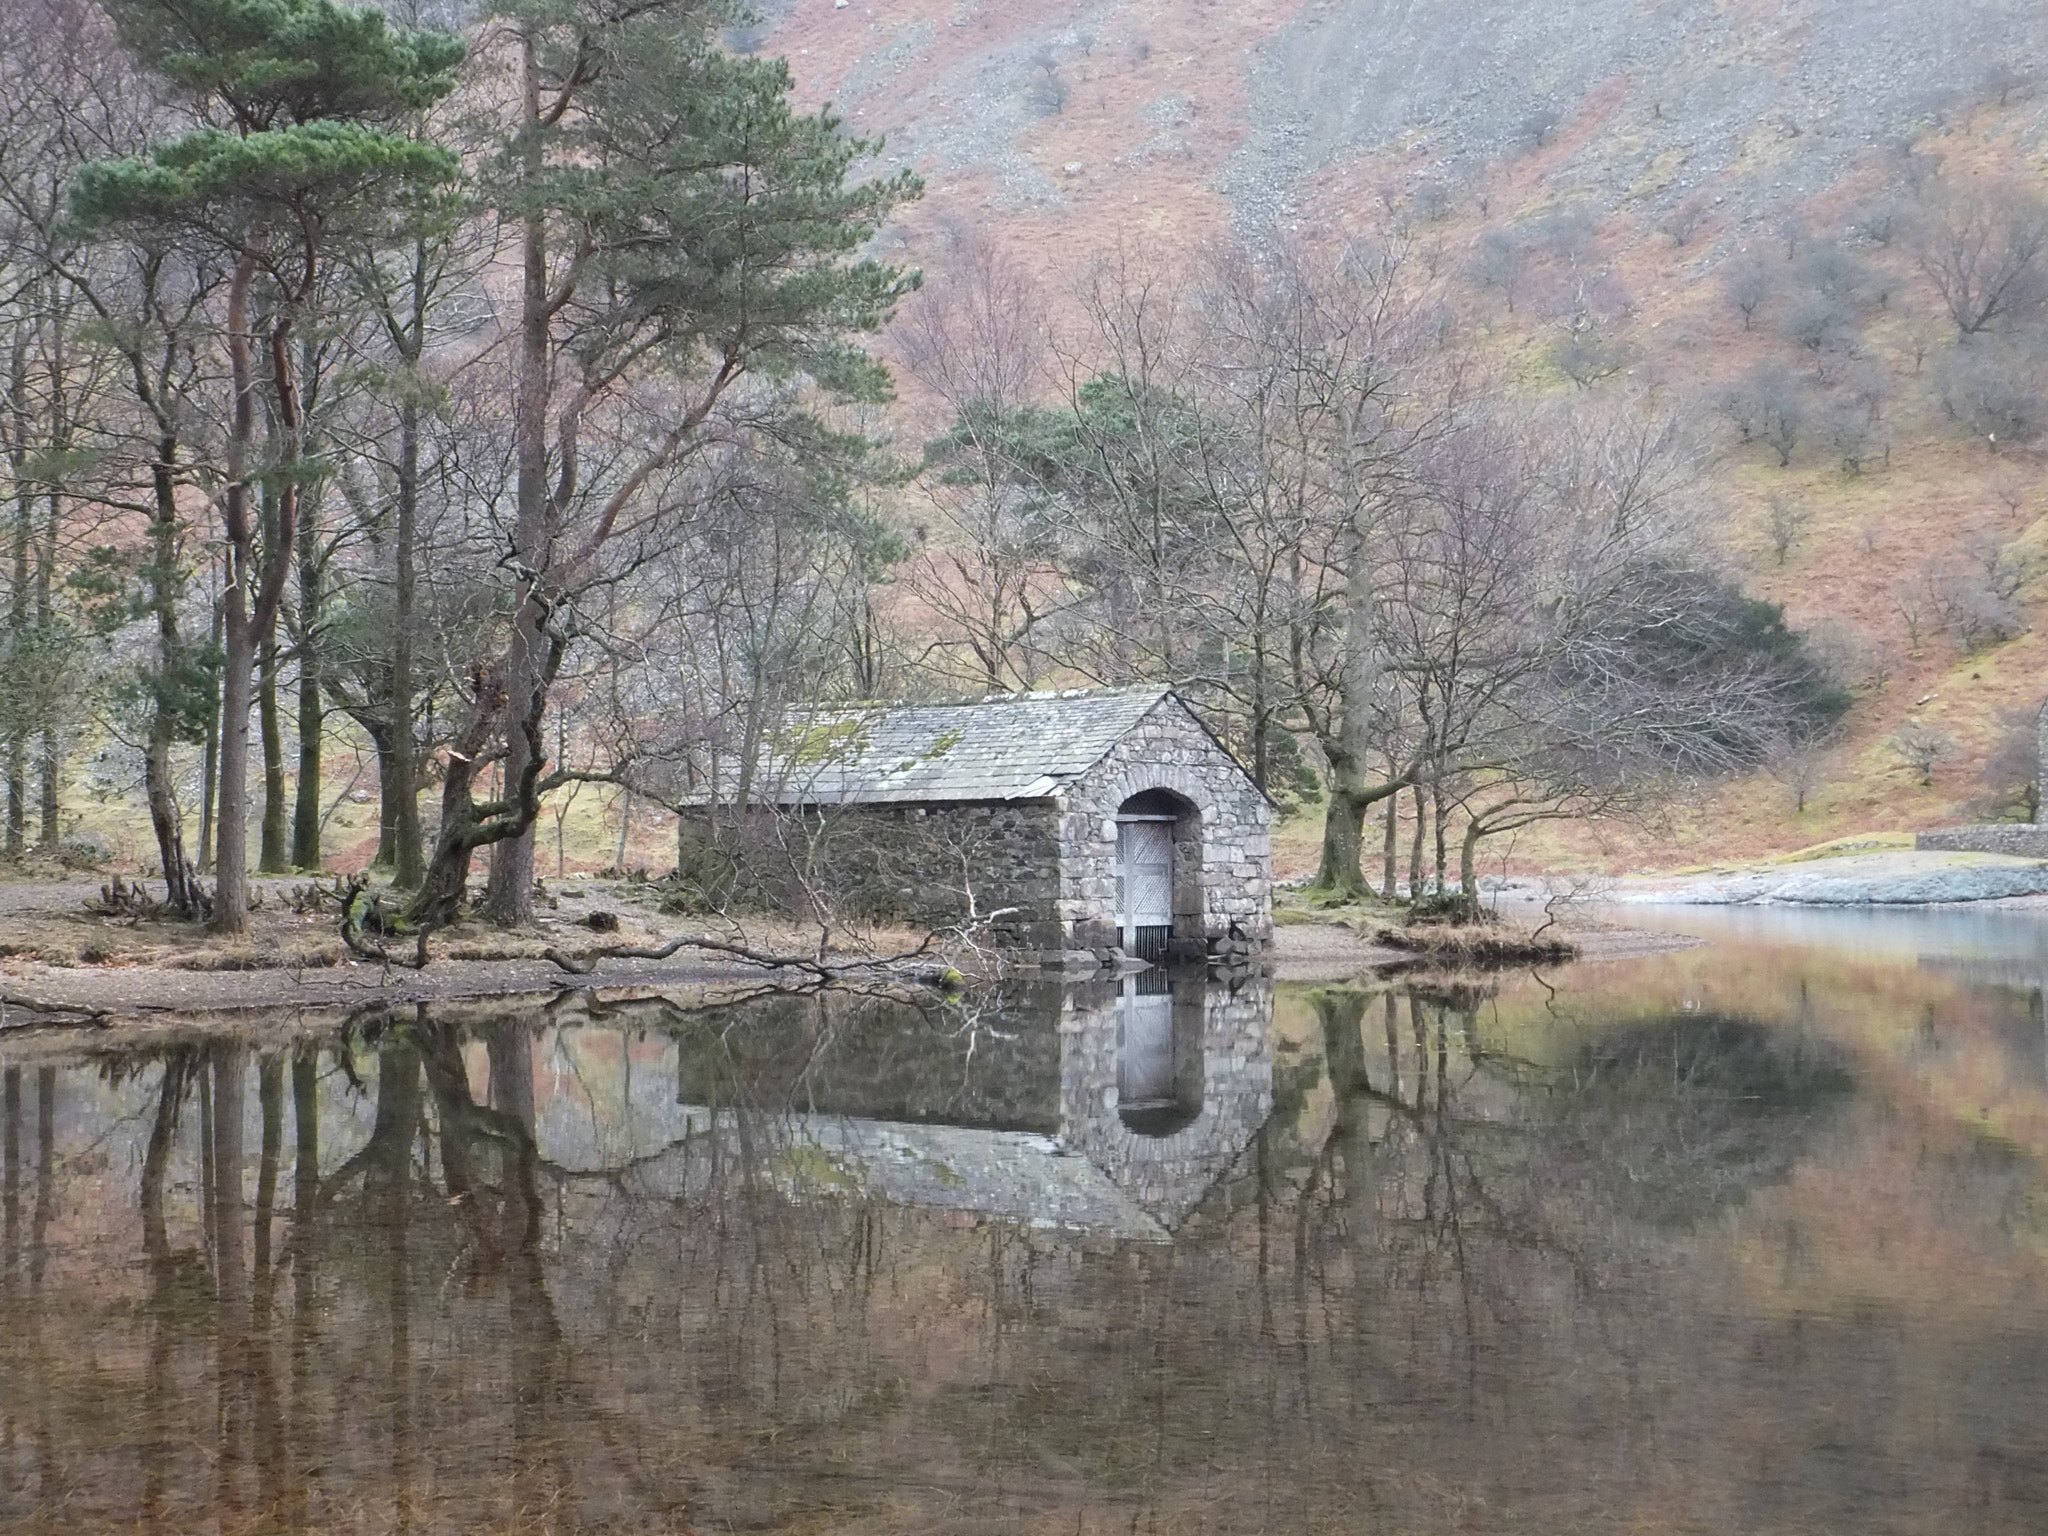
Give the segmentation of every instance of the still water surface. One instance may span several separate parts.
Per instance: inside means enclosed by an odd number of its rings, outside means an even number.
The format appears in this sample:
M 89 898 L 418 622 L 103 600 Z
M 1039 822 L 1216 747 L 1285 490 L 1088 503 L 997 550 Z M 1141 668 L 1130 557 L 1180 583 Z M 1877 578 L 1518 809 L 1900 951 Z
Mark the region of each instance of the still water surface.
M 9 1042 L 0 1070 L 0 1530 L 928 1532 L 2021 1532 L 2048 1524 L 2048 929 L 2033 918 L 1806 920 L 1690 913 L 1654 920 L 1713 933 L 1703 949 L 1456 990 L 1208 984 L 1022 989 L 923 1012 L 863 998 L 774 998 L 709 1012 L 669 1004 L 433 1007 L 227 1043 L 171 1036 L 141 1051 Z

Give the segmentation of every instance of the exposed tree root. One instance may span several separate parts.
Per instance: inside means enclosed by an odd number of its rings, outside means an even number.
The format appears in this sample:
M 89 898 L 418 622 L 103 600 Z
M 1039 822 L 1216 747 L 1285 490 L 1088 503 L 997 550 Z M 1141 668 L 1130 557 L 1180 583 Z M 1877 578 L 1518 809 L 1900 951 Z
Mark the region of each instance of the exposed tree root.
M 431 928 L 425 924 L 414 930 L 415 952 L 410 958 L 387 950 L 380 938 L 399 934 L 396 915 L 386 912 L 377 896 L 365 897 L 368 881 L 366 874 L 351 877 L 341 895 L 340 937 L 348 949 L 359 957 L 402 969 L 422 970 L 429 961 L 428 942 Z

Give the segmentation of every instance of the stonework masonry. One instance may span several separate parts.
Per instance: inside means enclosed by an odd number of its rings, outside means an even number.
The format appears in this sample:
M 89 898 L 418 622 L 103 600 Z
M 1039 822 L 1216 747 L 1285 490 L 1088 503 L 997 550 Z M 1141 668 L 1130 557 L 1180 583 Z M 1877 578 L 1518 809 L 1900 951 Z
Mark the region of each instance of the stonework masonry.
M 1115 815 L 1125 801 L 1148 790 L 1165 789 L 1192 808 L 1176 827 L 1175 939 L 1190 948 L 1223 938 L 1233 925 L 1258 946 L 1271 940 L 1271 806 L 1238 765 L 1174 699 L 1168 698 L 1153 710 L 1063 796 L 1062 838 L 1064 867 L 1058 915 L 1080 948 L 1113 944 L 1117 849 Z
M 1062 947 L 1066 936 L 1055 915 L 1061 884 L 1061 818 L 1053 801 L 1041 801 L 835 808 L 833 835 L 848 851 L 831 862 L 851 868 L 869 865 L 877 890 L 868 908 L 930 929 L 986 922 L 989 941 L 1007 948 L 1046 949 Z
M 1916 833 L 1914 847 L 1923 851 L 1976 852 L 2048 859 L 2048 825 L 2028 823 L 2002 823 L 1941 829 Z
M 1931 830 L 1915 834 L 1916 851 L 1978 852 L 2048 859 L 2048 823 L 1997 823 Z M 2037 773 L 2036 783 L 2044 801 L 2048 803 L 2048 702 L 2044 702 L 2036 716 Z
M 993 944 L 1091 959 L 1134 939 L 1118 929 L 1118 813 L 1138 795 L 1153 815 L 1173 814 L 1174 868 L 1169 959 L 1198 959 L 1225 947 L 1233 958 L 1271 943 L 1271 804 L 1236 761 L 1169 690 L 1149 688 L 1014 695 L 977 703 L 878 709 L 862 714 L 859 755 L 817 772 L 815 789 L 788 788 L 777 805 L 758 805 L 749 812 L 750 890 L 772 904 L 799 905 L 807 892 L 826 894 L 844 915 L 900 919 L 933 929 L 978 922 Z M 708 834 L 708 810 L 695 810 L 679 839 L 679 867 L 693 816 Z

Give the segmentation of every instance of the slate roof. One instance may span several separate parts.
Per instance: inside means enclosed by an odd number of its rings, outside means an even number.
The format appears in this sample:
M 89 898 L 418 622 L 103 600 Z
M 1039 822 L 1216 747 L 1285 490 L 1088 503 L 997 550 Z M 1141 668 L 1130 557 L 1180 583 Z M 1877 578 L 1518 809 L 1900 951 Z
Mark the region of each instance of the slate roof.
M 1088 771 L 1172 691 L 1162 686 L 1043 691 L 940 704 L 863 706 L 792 713 L 780 743 L 760 772 L 762 796 L 785 804 L 912 803 L 1046 799 Z

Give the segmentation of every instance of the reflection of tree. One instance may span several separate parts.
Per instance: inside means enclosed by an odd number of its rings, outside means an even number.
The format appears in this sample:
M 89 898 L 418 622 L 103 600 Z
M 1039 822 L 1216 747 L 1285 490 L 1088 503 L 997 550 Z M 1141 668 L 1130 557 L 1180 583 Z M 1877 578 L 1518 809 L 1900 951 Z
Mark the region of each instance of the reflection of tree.
M 543 1010 L 471 1021 L 445 1008 L 363 1020 L 347 1046 L 242 1058 L 249 1183 L 228 1189 L 222 1124 L 235 1091 L 210 1046 L 173 1046 L 128 1080 L 134 1162 L 115 1161 L 131 1225 L 141 1207 L 156 1301 L 79 1308 L 111 1379 L 138 1384 L 134 1421 L 69 1419 L 61 1347 L 30 1363 L 18 1329 L 1 1338 L 6 1410 L 28 1431 L 48 1404 L 60 1467 L 48 1486 L 115 1490 L 78 1526 L 131 1524 L 139 1470 L 155 1529 L 192 1529 L 239 1497 L 241 1528 L 891 1528 L 1514 1531 L 1643 1529 L 1680 1507 L 1699 1529 L 1928 1529 L 1944 1467 L 2007 1510 L 2035 1492 L 2025 1381 L 2044 1353 L 2026 1338 L 1950 1319 L 1956 1336 L 1760 1312 L 1719 1263 L 1741 1193 L 1775 1177 L 1832 1117 L 1840 1068 L 1787 1033 L 1739 1020 L 1637 1020 L 1568 1036 L 1543 1063 L 1502 1055 L 1483 997 L 1409 990 L 1324 993 L 1303 1048 L 1277 1050 L 1273 1124 L 1171 1244 L 1144 1244 L 889 1204 L 833 1177 L 806 1134 L 818 1039 L 859 1043 L 842 1018 L 698 1014 L 648 1000 L 553 1032 Z M 220 1439 L 221 1237 L 240 1224 L 249 1295 L 242 1449 Z M 34 1271 L 30 1101 L 19 1118 L 20 1284 Z M 1888 1387 L 1938 1358 L 1926 1412 Z M 691 1071 L 687 1106 L 667 1091 L 681 1056 Z M 71 1220 L 60 1164 L 52 1242 Z M 48 1273 L 77 1286 L 56 1246 Z M 900 1060 L 922 1082 L 923 1044 Z
M 1837 1052 L 1739 1015 L 1689 1013 L 1672 1017 L 1648 1018 L 1591 1033 L 1555 1079 L 1546 1129 L 1560 1141 L 1562 1155 L 1595 1172 L 1600 1203 L 1629 1219 L 1656 1226 L 1689 1227 L 1760 1187 L 1781 1181 L 1804 1153 L 1823 1112 L 1844 1099 L 1854 1085 Z
M 1036 1353 L 1030 1389 L 1005 1399 L 1008 1457 L 1083 1470 L 1097 1489 L 1233 1484 L 1229 1466 L 1292 1468 L 1310 1446 L 1370 1445 L 1386 1437 L 1391 1416 L 1427 1425 L 1418 1403 L 1468 1426 L 1510 1396 L 1540 1441 L 1566 1423 L 1602 1422 L 1623 1440 L 1654 1400 L 1641 1387 L 1678 1350 L 1671 1324 L 1632 1292 L 1673 1228 L 1777 1177 L 1806 1149 L 1846 1080 L 1833 1059 L 1757 1024 L 1678 1020 L 1598 1031 L 1558 1065 L 1513 1058 L 1488 1043 L 1483 992 L 1405 987 L 1312 994 L 1319 1049 L 1276 1075 L 1276 1118 L 1258 1140 L 1251 1166 L 1202 1210 L 1181 1252 L 1139 1257 L 1080 1290 L 1086 1307 L 1052 1327 L 1060 1346 Z M 1257 1515 L 1273 1528 L 1310 1529 L 1352 1489 L 1349 1472 L 1321 1484 L 1283 1480 L 1261 1489 Z M 1529 1447 L 1508 1429 L 1497 1459 L 1467 1466 L 1450 1453 L 1437 1463 L 1482 1486 L 1492 1474 L 1542 1481 L 1546 1473 L 1512 1462 Z M 1215 1258 L 1242 1211 L 1253 1225 L 1249 1276 Z M 1236 1441 L 1221 1450 L 1200 1426 L 1229 1411 Z
M 1518 1059 L 1483 1044 L 1478 991 L 1407 988 L 1378 994 L 1340 990 L 1316 993 L 1315 1004 L 1336 1099 L 1335 1120 L 1300 1210 L 1303 1221 L 1325 1225 L 1366 1273 L 1424 1286 L 1445 1275 L 1456 1279 L 1461 1314 L 1468 1316 L 1486 1272 L 1481 1250 L 1529 1248 L 1565 1265 L 1583 1290 L 1614 1251 L 1615 1224 L 1684 1227 L 1782 1176 L 1802 1156 L 1822 1111 L 1850 1087 L 1840 1061 L 1810 1042 L 1744 1018 L 1689 1015 L 1590 1029 L 1572 1056 L 1554 1067 Z M 1514 1288 L 1483 1286 L 1497 1306 Z

